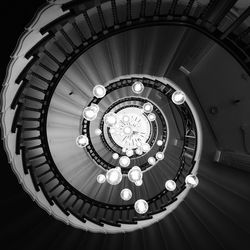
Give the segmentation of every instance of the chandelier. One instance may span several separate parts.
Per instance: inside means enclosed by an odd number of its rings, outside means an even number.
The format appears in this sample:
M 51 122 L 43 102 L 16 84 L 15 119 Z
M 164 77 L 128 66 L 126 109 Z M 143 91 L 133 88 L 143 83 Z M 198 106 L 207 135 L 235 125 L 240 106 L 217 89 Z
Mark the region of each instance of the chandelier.
M 113 152 L 112 156 L 115 161 L 115 166 L 107 171 L 103 174 L 99 174 L 96 179 L 99 184 L 107 183 L 111 185 L 118 185 L 122 180 L 122 178 L 126 178 L 137 186 L 143 185 L 143 172 L 140 166 L 131 166 L 130 156 L 136 158 L 146 154 L 147 161 L 151 166 L 155 166 L 160 161 L 164 159 L 164 148 L 162 148 L 163 142 L 161 139 L 154 142 L 160 150 L 158 152 L 150 154 L 151 147 L 149 143 L 150 137 L 152 133 L 153 126 L 152 122 L 157 122 L 157 113 L 154 112 L 154 106 L 158 109 L 154 104 L 146 100 L 144 104 L 136 107 L 125 107 L 121 110 L 115 111 L 117 112 L 110 111 L 103 116 L 100 123 L 104 123 L 101 130 L 98 126 L 95 130 L 96 136 L 109 135 L 119 148 Z M 83 109 L 82 117 L 87 121 L 91 122 L 96 119 L 100 110 L 99 105 L 95 103 L 91 103 Z M 100 103 L 102 98 L 104 98 L 107 92 L 106 88 L 102 85 L 96 85 L 93 89 L 93 98 Z M 185 94 L 181 90 L 177 90 L 172 93 L 171 98 L 172 102 L 176 105 L 181 105 L 185 102 L 186 98 Z M 145 214 L 148 210 L 148 203 L 143 199 L 138 198 L 134 204 L 135 211 L 140 214 Z M 89 143 L 88 133 L 77 136 L 76 143 L 80 148 L 85 148 Z M 144 84 L 140 81 L 135 81 L 131 87 L 133 94 L 140 95 L 145 89 Z M 198 185 L 198 177 L 192 174 L 190 174 L 185 177 L 186 186 L 194 188 Z M 120 191 L 120 197 L 125 201 L 130 200 L 133 195 L 131 189 L 125 188 Z M 176 184 L 174 180 L 166 180 L 165 185 L 166 189 L 171 192 L 176 189 Z M 129 169 L 127 173 L 122 173 L 124 169 Z M 163 137 L 160 134 L 159 138 Z

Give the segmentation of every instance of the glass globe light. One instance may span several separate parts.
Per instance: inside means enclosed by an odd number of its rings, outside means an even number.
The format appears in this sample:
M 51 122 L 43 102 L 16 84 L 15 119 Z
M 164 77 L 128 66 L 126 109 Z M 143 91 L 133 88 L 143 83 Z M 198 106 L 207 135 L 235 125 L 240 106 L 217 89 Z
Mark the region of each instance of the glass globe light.
M 85 135 L 80 135 L 76 138 L 76 142 L 77 146 L 79 146 L 81 148 L 85 147 L 89 144 L 89 140 L 87 136 Z
M 156 119 L 156 115 L 153 113 L 151 113 L 147 116 L 149 121 L 155 121 Z
M 105 175 L 101 174 L 100 173 L 97 177 L 97 182 L 101 184 L 105 182 L 106 180 L 106 179 Z
M 168 180 L 167 182 L 166 180 L 165 187 L 168 191 L 174 191 L 176 189 L 176 185 L 175 181 L 171 180 Z
M 171 98 L 174 104 L 175 103 L 176 105 L 180 105 L 182 104 L 186 101 L 186 97 L 184 93 L 183 92 L 178 90 L 179 91 L 175 91 L 172 95 L 172 98 Z
M 115 113 L 111 112 L 109 113 L 104 116 L 104 123 L 109 127 L 110 127 L 114 126 L 117 122 L 117 117 Z
M 139 94 L 143 92 L 144 88 L 144 85 L 141 83 L 143 82 L 137 81 L 132 85 L 132 90 L 135 94 Z
M 162 152 L 158 152 L 156 153 L 156 157 L 159 161 L 160 160 L 164 159 L 164 153 Z
M 150 103 L 148 102 L 144 104 L 143 107 L 143 111 L 147 113 L 151 113 L 153 109 L 153 105 Z
M 94 108 L 90 106 L 91 107 L 86 107 L 83 111 L 83 116 L 86 120 L 91 121 L 93 121 L 97 116 L 97 114 L 95 108 Z
M 150 165 L 154 165 L 156 163 L 156 159 L 154 157 L 150 157 L 148 158 L 148 162 Z
M 133 132 L 133 129 L 131 127 L 127 126 L 125 126 L 123 130 L 123 132 L 126 136 L 130 136 Z
M 135 152 L 131 149 L 129 149 L 126 151 L 126 155 L 129 157 L 131 157 L 134 153 Z
M 106 94 L 106 88 L 102 85 L 96 85 L 93 89 L 93 95 L 97 98 L 103 98 Z
M 129 166 L 130 164 L 130 158 L 126 156 L 122 156 L 119 160 L 119 162 L 120 166 L 125 168 Z
M 109 129 L 110 134 L 114 134 L 116 131 L 116 129 L 112 127 Z
M 148 210 L 148 204 L 145 200 L 141 199 L 140 199 L 136 201 L 134 205 L 134 207 L 137 213 L 142 214 L 146 213 Z
M 113 153 L 112 158 L 115 159 L 115 160 L 119 158 L 119 154 L 117 153 Z
M 99 111 L 99 106 L 96 104 L 92 103 L 90 107 L 94 109 L 95 113 L 98 113 Z
M 198 177 L 192 174 L 191 174 L 187 176 L 186 175 L 185 181 L 186 185 L 193 188 L 197 186 L 199 182 Z
M 125 123 L 129 122 L 130 119 L 128 115 L 123 115 L 122 119 L 124 123 L 125 121 Z
M 143 184 L 143 180 L 141 179 L 135 182 L 136 187 L 137 186 L 141 186 Z
M 98 136 L 102 134 L 102 133 L 101 129 L 96 129 L 95 132 L 96 135 Z
M 163 141 L 162 140 L 158 140 L 157 143 L 158 146 L 162 146 L 163 145 Z
M 142 155 L 143 152 L 141 147 L 138 147 L 135 151 L 136 154 L 138 155 Z
M 122 174 L 120 169 L 118 168 L 115 168 L 108 170 L 106 174 L 106 179 L 109 184 L 113 185 L 117 185 L 121 182 L 122 178 Z
M 148 152 L 150 149 L 150 145 L 148 143 L 144 143 L 142 146 L 142 151 L 144 152 Z
M 135 166 L 129 170 L 128 175 L 128 179 L 132 182 L 136 182 L 142 179 L 143 174 L 141 170 L 138 166 Z
M 121 198 L 126 201 L 130 200 L 132 196 L 132 193 L 130 189 L 125 188 L 125 189 L 122 190 L 120 194 Z

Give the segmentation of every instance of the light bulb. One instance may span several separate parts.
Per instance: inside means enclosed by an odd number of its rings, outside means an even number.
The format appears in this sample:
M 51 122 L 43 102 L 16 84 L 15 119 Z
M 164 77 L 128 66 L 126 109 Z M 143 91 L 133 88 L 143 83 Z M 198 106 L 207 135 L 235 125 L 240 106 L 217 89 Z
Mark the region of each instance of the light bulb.
M 134 207 L 137 213 L 142 214 L 146 213 L 148 210 L 148 204 L 145 200 L 141 199 L 140 199 L 136 201 L 134 205 Z
M 122 149 L 123 154 L 124 153 L 128 150 L 124 147 Z
M 172 95 L 172 98 L 171 98 L 174 104 L 175 103 L 176 105 L 180 105 L 184 103 L 186 99 L 186 98 L 185 94 L 181 91 L 177 90 L 179 91 L 175 91 Z
M 143 92 L 144 88 L 144 85 L 141 83 L 143 82 L 137 81 L 132 85 L 132 90 L 135 94 L 139 94 Z
M 97 98 L 101 98 L 105 96 L 106 94 L 106 88 L 104 86 L 100 85 L 96 85 L 93 89 L 93 95 Z
M 97 182 L 101 184 L 105 182 L 106 180 L 106 179 L 105 175 L 101 174 L 100 173 L 97 177 Z
M 141 170 L 138 166 L 135 166 L 129 170 L 128 175 L 128 179 L 132 182 L 136 182 L 142 179 L 143 174 Z
M 112 157 L 114 158 L 112 159 L 116 159 L 115 160 L 119 158 L 119 154 L 117 153 L 113 153 Z
M 83 111 L 83 116 L 86 120 L 91 121 L 93 121 L 97 116 L 97 114 L 95 108 L 94 108 L 90 106 L 91 107 L 86 107 Z
M 150 165 L 154 165 L 156 163 L 156 159 L 154 157 L 150 157 L 148 158 L 148 162 Z
M 185 181 L 186 185 L 193 188 L 197 186 L 199 182 L 198 177 L 192 174 L 191 174 L 187 176 L 186 175 Z
M 81 148 L 85 147 L 89 144 L 89 140 L 87 136 L 85 135 L 80 135 L 76 138 L 76 142 L 77 146 L 79 146 Z
M 167 182 L 166 180 L 165 187 L 168 191 L 174 191 L 176 189 L 176 185 L 175 181 L 171 180 L 168 180 Z
M 115 113 L 111 112 L 109 113 L 107 113 L 104 117 L 104 123 L 109 127 L 110 127 L 114 126 L 117 122 L 117 115 Z
M 164 159 L 164 153 L 162 152 L 158 152 L 156 153 L 156 157 L 159 161 L 160 160 Z
M 90 107 L 94 109 L 95 113 L 98 113 L 99 111 L 99 106 L 96 104 L 92 103 Z
M 136 187 L 137 186 L 141 186 L 143 184 L 143 180 L 141 179 L 135 182 Z
M 142 151 L 144 152 L 148 152 L 150 149 L 150 145 L 148 143 L 144 143 L 142 146 Z
M 126 155 L 129 157 L 131 157 L 134 153 L 135 152 L 131 149 L 129 149 L 126 151 Z
M 95 132 L 96 135 L 98 136 L 102 134 L 102 133 L 101 129 L 96 129 Z
M 154 113 L 150 113 L 147 117 L 148 117 L 149 121 L 155 121 L 156 119 L 156 115 Z
M 122 156 L 119 160 L 119 162 L 120 166 L 125 168 L 129 166 L 130 162 L 130 161 L 129 157 L 125 156 Z
M 143 111 L 147 113 L 151 113 L 153 109 L 153 105 L 150 103 L 148 102 L 144 104 L 143 107 Z
M 106 174 L 106 179 L 109 184 L 113 185 L 117 185 L 121 182 L 122 178 L 122 174 L 120 169 L 118 168 L 115 168 L 108 170 Z
M 121 198 L 126 201 L 130 200 L 132 196 L 132 193 L 130 189 L 125 188 L 125 189 L 122 190 L 120 194 Z
M 158 146 L 162 146 L 163 145 L 163 141 L 162 140 L 158 140 L 157 143 Z

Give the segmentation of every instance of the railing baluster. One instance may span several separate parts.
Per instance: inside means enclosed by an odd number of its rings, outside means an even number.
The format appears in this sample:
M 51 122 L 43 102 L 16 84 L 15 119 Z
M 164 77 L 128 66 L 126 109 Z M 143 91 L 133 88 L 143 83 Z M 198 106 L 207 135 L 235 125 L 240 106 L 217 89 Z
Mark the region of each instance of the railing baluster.
M 241 16 L 236 19 L 225 31 L 221 36 L 220 39 L 222 40 L 224 39 L 238 27 L 244 20 L 250 16 L 250 7 L 248 7 L 241 15 Z

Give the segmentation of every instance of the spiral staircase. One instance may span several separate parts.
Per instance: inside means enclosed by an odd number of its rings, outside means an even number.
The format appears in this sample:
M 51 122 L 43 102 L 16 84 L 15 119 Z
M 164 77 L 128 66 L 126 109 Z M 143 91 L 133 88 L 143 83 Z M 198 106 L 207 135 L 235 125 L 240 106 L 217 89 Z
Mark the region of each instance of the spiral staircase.
M 9 63 L 1 95 L 1 124 L 3 144 L 10 164 L 22 187 L 41 208 L 32 204 L 22 208 L 23 191 L 3 200 L 10 216 L 6 223 L 5 235 L 10 249 L 180 249 L 249 249 L 250 225 L 250 113 L 250 1 L 230 0 L 134 0 L 60 1 L 50 1 L 39 10 L 22 35 Z M 103 117 L 109 112 L 138 109 L 147 101 L 152 102 L 157 118 L 151 125 L 149 142 L 153 155 L 159 150 L 164 151 L 165 157 L 151 168 L 147 162 L 148 155 L 130 158 L 134 165 L 140 165 L 144 173 L 143 186 L 137 187 L 124 178 L 118 186 L 97 183 L 96 176 L 116 166 L 117 162 L 112 157 L 112 153 L 117 152 L 121 155 L 122 151 L 103 123 Z M 82 118 L 82 109 L 92 103 L 98 104 L 100 109 L 97 119 L 91 123 Z M 180 89 L 187 95 L 187 102 L 179 107 L 171 102 L 171 96 L 176 89 Z M 138 197 L 148 201 L 149 211 L 142 215 L 135 212 L 133 205 Z M 195 172 L 199 179 L 199 185 L 193 189 L 186 188 L 185 175 Z M 93 87 L 97 84 L 105 85 L 108 94 L 100 100 L 93 96 Z M 76 146 L 75 140 L 78 135 L 87 133 L 91 143 L 83 149 Z M 125 187 L 131 189 L 133 195 L 129 203 L 120 199 L 120 190 Z M 134 95 L 130 87 L 137 81 L 143 82 L 145 89 L 141 95 Z M 163 185 L 167 179 L 175 179 L 177 186 L 175 192 L 168 192 Z M 100 127 L 102 136 L 95 135 L 94 130 Z M 164 142 L 159 148 L 155 142 L 160 139 Z M 127 169 L 123 169 L 123 174 L 127 175 Z

